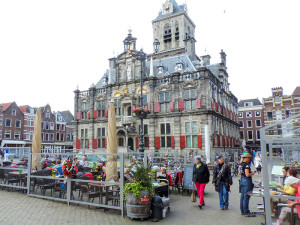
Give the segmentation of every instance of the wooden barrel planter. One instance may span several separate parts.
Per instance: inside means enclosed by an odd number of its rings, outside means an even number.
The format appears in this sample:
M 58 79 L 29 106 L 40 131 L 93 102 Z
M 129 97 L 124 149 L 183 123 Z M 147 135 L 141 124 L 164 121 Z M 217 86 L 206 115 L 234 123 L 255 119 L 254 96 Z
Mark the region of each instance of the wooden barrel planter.
M 150 192 L 149 190 L 145 190 L 140 192 L 140 196 L 139 198 L 134 196 L 133 194 L 126 194 L 126 202 L 127 216 L 131 219 L 142 219 L 149 218 L 150 214 L 151 200 L 150 196 Z

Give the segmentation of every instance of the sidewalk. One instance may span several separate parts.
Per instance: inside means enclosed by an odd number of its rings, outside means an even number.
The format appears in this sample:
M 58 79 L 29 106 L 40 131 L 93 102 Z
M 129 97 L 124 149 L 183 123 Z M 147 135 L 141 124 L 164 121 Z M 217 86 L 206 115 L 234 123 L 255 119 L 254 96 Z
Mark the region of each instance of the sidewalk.
M 27 195 L 16 192 L 10 192 L 0 190 L 0 225 L 45 225 L 64 224 L 80 225 L 133 224 L 154 224 L 149 220 L 141 223 L 139 220 L 133 221 L 127 218 L 123 218 L 119 215 L 119 211 L 111 210 L 105 213 L 100 209 L 96 209 L 92 206 L 90 210 L 85 206 L 80 206 L 74 205 L 68 206 L 63 203 L 29 197 Z M 165 224 L 180 225 L 184 224 L 205 225 L 221 225 L 225 224 L 232 225 L 254 225 L 258 225 L 264 222 L 264 217 L 260 215 L 254 218 L 246 218 L 240 214 L 239 207 L 238 178 L 234 178 L 234 183 L 230 197 L 230 206 L 228 211 L 219 210 L 218 195 L 211 184 L 207 185 L 205 198 L 206 206 L 201 210 L 198 208 L 196 203 L 190 203 L 190 197 L 186 193 L 185 196 L 171 194 L 171 211 L 163 221 L 158 224 Z M 262 203 L 262 199 L 256 198 L 250 200 L 251 211 L 257 211 L 257 202 Z

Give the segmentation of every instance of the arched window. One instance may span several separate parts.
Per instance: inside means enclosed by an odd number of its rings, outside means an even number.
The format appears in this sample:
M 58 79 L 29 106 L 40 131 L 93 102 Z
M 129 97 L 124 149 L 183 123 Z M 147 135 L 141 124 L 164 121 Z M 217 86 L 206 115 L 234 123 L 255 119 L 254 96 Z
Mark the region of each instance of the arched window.
M 164 28 L 164 41 L 165 43 L 170 42 L 171 42 L 172 38 L 171 28 L 170 24 L 166 24 Z
M 178 41 L 179 39 L 179 27 L 177 22 L 176 21 L 175 28 L 175 40 Z

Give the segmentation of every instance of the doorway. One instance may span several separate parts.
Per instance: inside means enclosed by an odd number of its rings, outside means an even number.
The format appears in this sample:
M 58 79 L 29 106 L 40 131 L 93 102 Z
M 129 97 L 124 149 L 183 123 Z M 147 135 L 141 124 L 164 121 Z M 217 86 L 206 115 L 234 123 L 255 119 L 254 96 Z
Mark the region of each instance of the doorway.
M 128 146 L 129 150 L 133 151 L 134 149 L 134 143 L 133 138 L 128 138 Z
M 132 111 L 130 106 L 129 108 L 128 106 L 127 111 L 127 116 L 131 116 Z

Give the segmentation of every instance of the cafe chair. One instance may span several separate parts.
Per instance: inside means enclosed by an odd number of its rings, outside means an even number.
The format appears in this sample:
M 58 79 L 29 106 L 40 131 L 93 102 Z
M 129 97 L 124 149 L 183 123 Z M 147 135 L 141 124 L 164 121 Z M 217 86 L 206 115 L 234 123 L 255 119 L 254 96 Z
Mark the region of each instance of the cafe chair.
M 296 221 L 299 220 L 298 213 L 295 213 L 294 210 L 296 206 L 300 206 L 300 203 L 294 203 L 293 207 L 291 208 L 290 221 L 290 225 L 296 225 Z
M 101 196 L 99 191 L 95 191 L 91 189 L 90 188 L 87 182 L 79 182 L 80 186 L 80 193 L 81 191 L 80 202 L 81 200 L 82 202 L 84 194 L 86 197 L 87 195 L 88 202 L 89 204 L 91 199 L 92 199 L 92 203 L 93 203 L 95 198 L 98 197 L 99 197 L 99 201 L 100 203 L 100 198 Z M 90 205 L 88 205 L 89 210 L 90 209 Z
M 112 201 L 112 205 L 115 206 L 119 206 L 120 202 L 120 188 L 116 186 L 114 186 L 110 192 L 109 190 L 107 202 Z
M 3 175 L 5 176 L 5 180 L 8 185 L 13 184 L 11 185 L 15 184 L 16 184 L 16 185 L 20 183 L 20 179 L 15 177 L 15 176 L 12 175 L 8 173 L 8 174 Z M 10 187 L 7 187 L 8 192 L 10 189 Z
M 56 192 L 59 192 L 59 197 L 61 198 L 65 198 L 66 196 L 66 184 L 63 183 L 65 182 L 59 181 L 58 181 L 54 183 L 54 189 L 53 187 L 54 196 Z
M 53 196 L 54 183 L 53 182 L 51 179 L 39 178 L 37 178 L 36 181 L 36 185 L 35 185 L 36 187 L 35 194 L 39 188 L 40 190 L 42 195 L 45 195 L 46 194 L 46 190 L 50 190 L 51 192 L 51 196 Z

